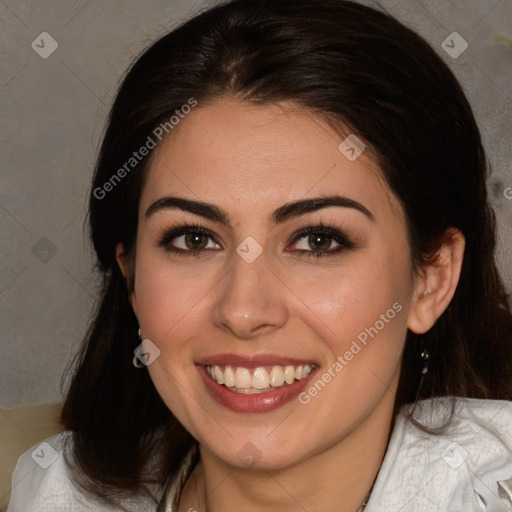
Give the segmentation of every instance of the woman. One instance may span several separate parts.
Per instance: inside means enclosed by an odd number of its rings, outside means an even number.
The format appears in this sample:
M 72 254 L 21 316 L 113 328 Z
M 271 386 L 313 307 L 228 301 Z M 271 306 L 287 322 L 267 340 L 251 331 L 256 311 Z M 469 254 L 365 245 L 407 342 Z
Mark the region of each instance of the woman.
M 205 12 L 159 40 L 139 58 L 125 78 L 113 106 L 97 164 L 90 199 L 90 231 L 104 281 L 102 297 L 74 373 L 61 417 L 67 431 L 47 440 L 56 461 L 42 470 L 27 453 L 18 462 L 9 512 L 47 510 L 310 511 L 368 512 L 512 510 L 512 318 L 504 287 L 494 263 L 495 223 L 486 195 L 486 159 L 471 108 L 453 74 L 425 41 L 388 15 L 349 1 L 236 0 Z

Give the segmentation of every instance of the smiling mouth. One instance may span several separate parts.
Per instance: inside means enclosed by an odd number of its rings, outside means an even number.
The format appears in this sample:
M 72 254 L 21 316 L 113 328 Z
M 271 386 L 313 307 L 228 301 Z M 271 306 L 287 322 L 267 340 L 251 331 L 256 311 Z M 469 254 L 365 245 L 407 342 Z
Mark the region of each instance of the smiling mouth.
M 316 366 L 308 364 L 308 365 L 265 366 L 250 368 L 230 366 L 210 365 L 205 366 L 207 375 L 213 380 L 233 392 L 247 394 L 264 393 L 285 387 L 308 376 Z

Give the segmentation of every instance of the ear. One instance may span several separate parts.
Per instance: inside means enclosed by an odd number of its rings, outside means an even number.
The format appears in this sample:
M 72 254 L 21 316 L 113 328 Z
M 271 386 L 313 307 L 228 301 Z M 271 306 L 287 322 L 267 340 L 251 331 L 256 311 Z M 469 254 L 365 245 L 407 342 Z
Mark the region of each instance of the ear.
M 447 308 L 454 295 L 459 279 L 462 266 L 465 246 L 465 239 L 462 233 L 457 228 L 448 228 L 443 245 L 435 255 L 430 264 L 423 268 L 421 274 L 416 280 L 411 308 L 409 312 L 407 327 L 416 334 L 422 334 L 428 331 Z
M 137 308 L 137 304 L 135 292 L 134 287 L 134 271 L 132 258 L 128 255 L 122 243 L 118 243 L 116 246 L 116 259 L 120 269 L 125 279 L 129 294 L 129 299 L 133 309 L 136 316 L 138 316 Z

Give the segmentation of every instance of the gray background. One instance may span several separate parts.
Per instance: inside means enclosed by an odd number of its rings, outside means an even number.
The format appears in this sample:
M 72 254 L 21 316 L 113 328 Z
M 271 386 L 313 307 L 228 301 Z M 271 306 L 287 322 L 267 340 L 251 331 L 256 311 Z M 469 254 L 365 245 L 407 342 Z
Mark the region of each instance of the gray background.
M 0 363 L 0 408 L 61 400 L 59 384 L 64 368 L 78 348 L 85 331 L 97 293 L 91 252 L 83 230 L 86 199 L 94 161 L 107 113 L 120 79 L 128 66 L 144 47 L 201 8 L 218 2 L 198 2 L 182 0 L 107 1 L 93 0 L 56 0 L 50 1 L 0 0 L 0 309 L 2 348 Z M 508 288 L 512 289 L 511 236 L 512 201 L 503 194 L 512 184 L 510 165 L 512 154 L 511 80 L 512 76 L 512 0 L 382 0 L 380 4 L 426 38 L 456 73 L 471 101 L 482 132 L 492 170 L 489 188 L 498 219 L 499 237 L 498 261 Z M 455 30 L 469 43 L 468 49 L 455 60 L 442 49 L 441 44 Z M 49 57 L 43 60 L 30 45 L 43 32 L 48 32 L 58 43 L 58 49 Z M 508 38 L 509 42 L 493 42 L 496 35 Z

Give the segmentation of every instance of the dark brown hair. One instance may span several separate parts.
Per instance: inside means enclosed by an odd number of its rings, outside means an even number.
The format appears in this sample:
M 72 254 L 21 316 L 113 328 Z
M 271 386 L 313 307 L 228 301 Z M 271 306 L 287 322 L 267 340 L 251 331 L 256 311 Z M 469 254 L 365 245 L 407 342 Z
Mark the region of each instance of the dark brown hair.
M 411 257 L 418 272 L 439 248 L 448 229 L 455 226 L 465 235 L 466 245 L 460 282 L 450 305 L 431 330 L 422 336 L 408 332 L 395 408 L 419 399 L 440 396 L 512 399 L 512 316 L 495 261 L 495 218 L 486 193 L 487 166 L 479 132 L 471 108 L 457 79 L 435 51 L 420 37 L 387 14 L 350 1 L 334 0 L 235 0 L 203 12 L 153 44 L 132 66 L 122 83 L 110 114 L 96 167 L 89 204 L 90 231 L 103 283 L 101 299 L 76 364 L 62 415 L 63 426 L 73 432 L 73 444 L 66 458 L 80 487 L 107 501 L 149 491 L 148 484 L 158 485 L 163 490 L 174 482 L 185 456 L 196 443 L 165 406 L 147 372 L 133 367 L 134 348 L 138 345 L 137 322 L 127 297 L 131 282 L 126 283 L 115 260 L 115 246 L 121 241 L 128 251 L 134 251 L 139 200 L 150 158 L 145 158 L 103 197 L 96 193 L 164 121 L 192 97 L 201 105 L 226 95 L 259 104 L 293 101 L 297 106 L 345 127 L 364 141 L 382 171 L 383 178 L 405 211 Z M 420 348 L 425 345 L 430 353 L 430 368 L 418 392 L 421 370 Z M 162 510 L 161 494 L 154 497 L 155 509 Z

